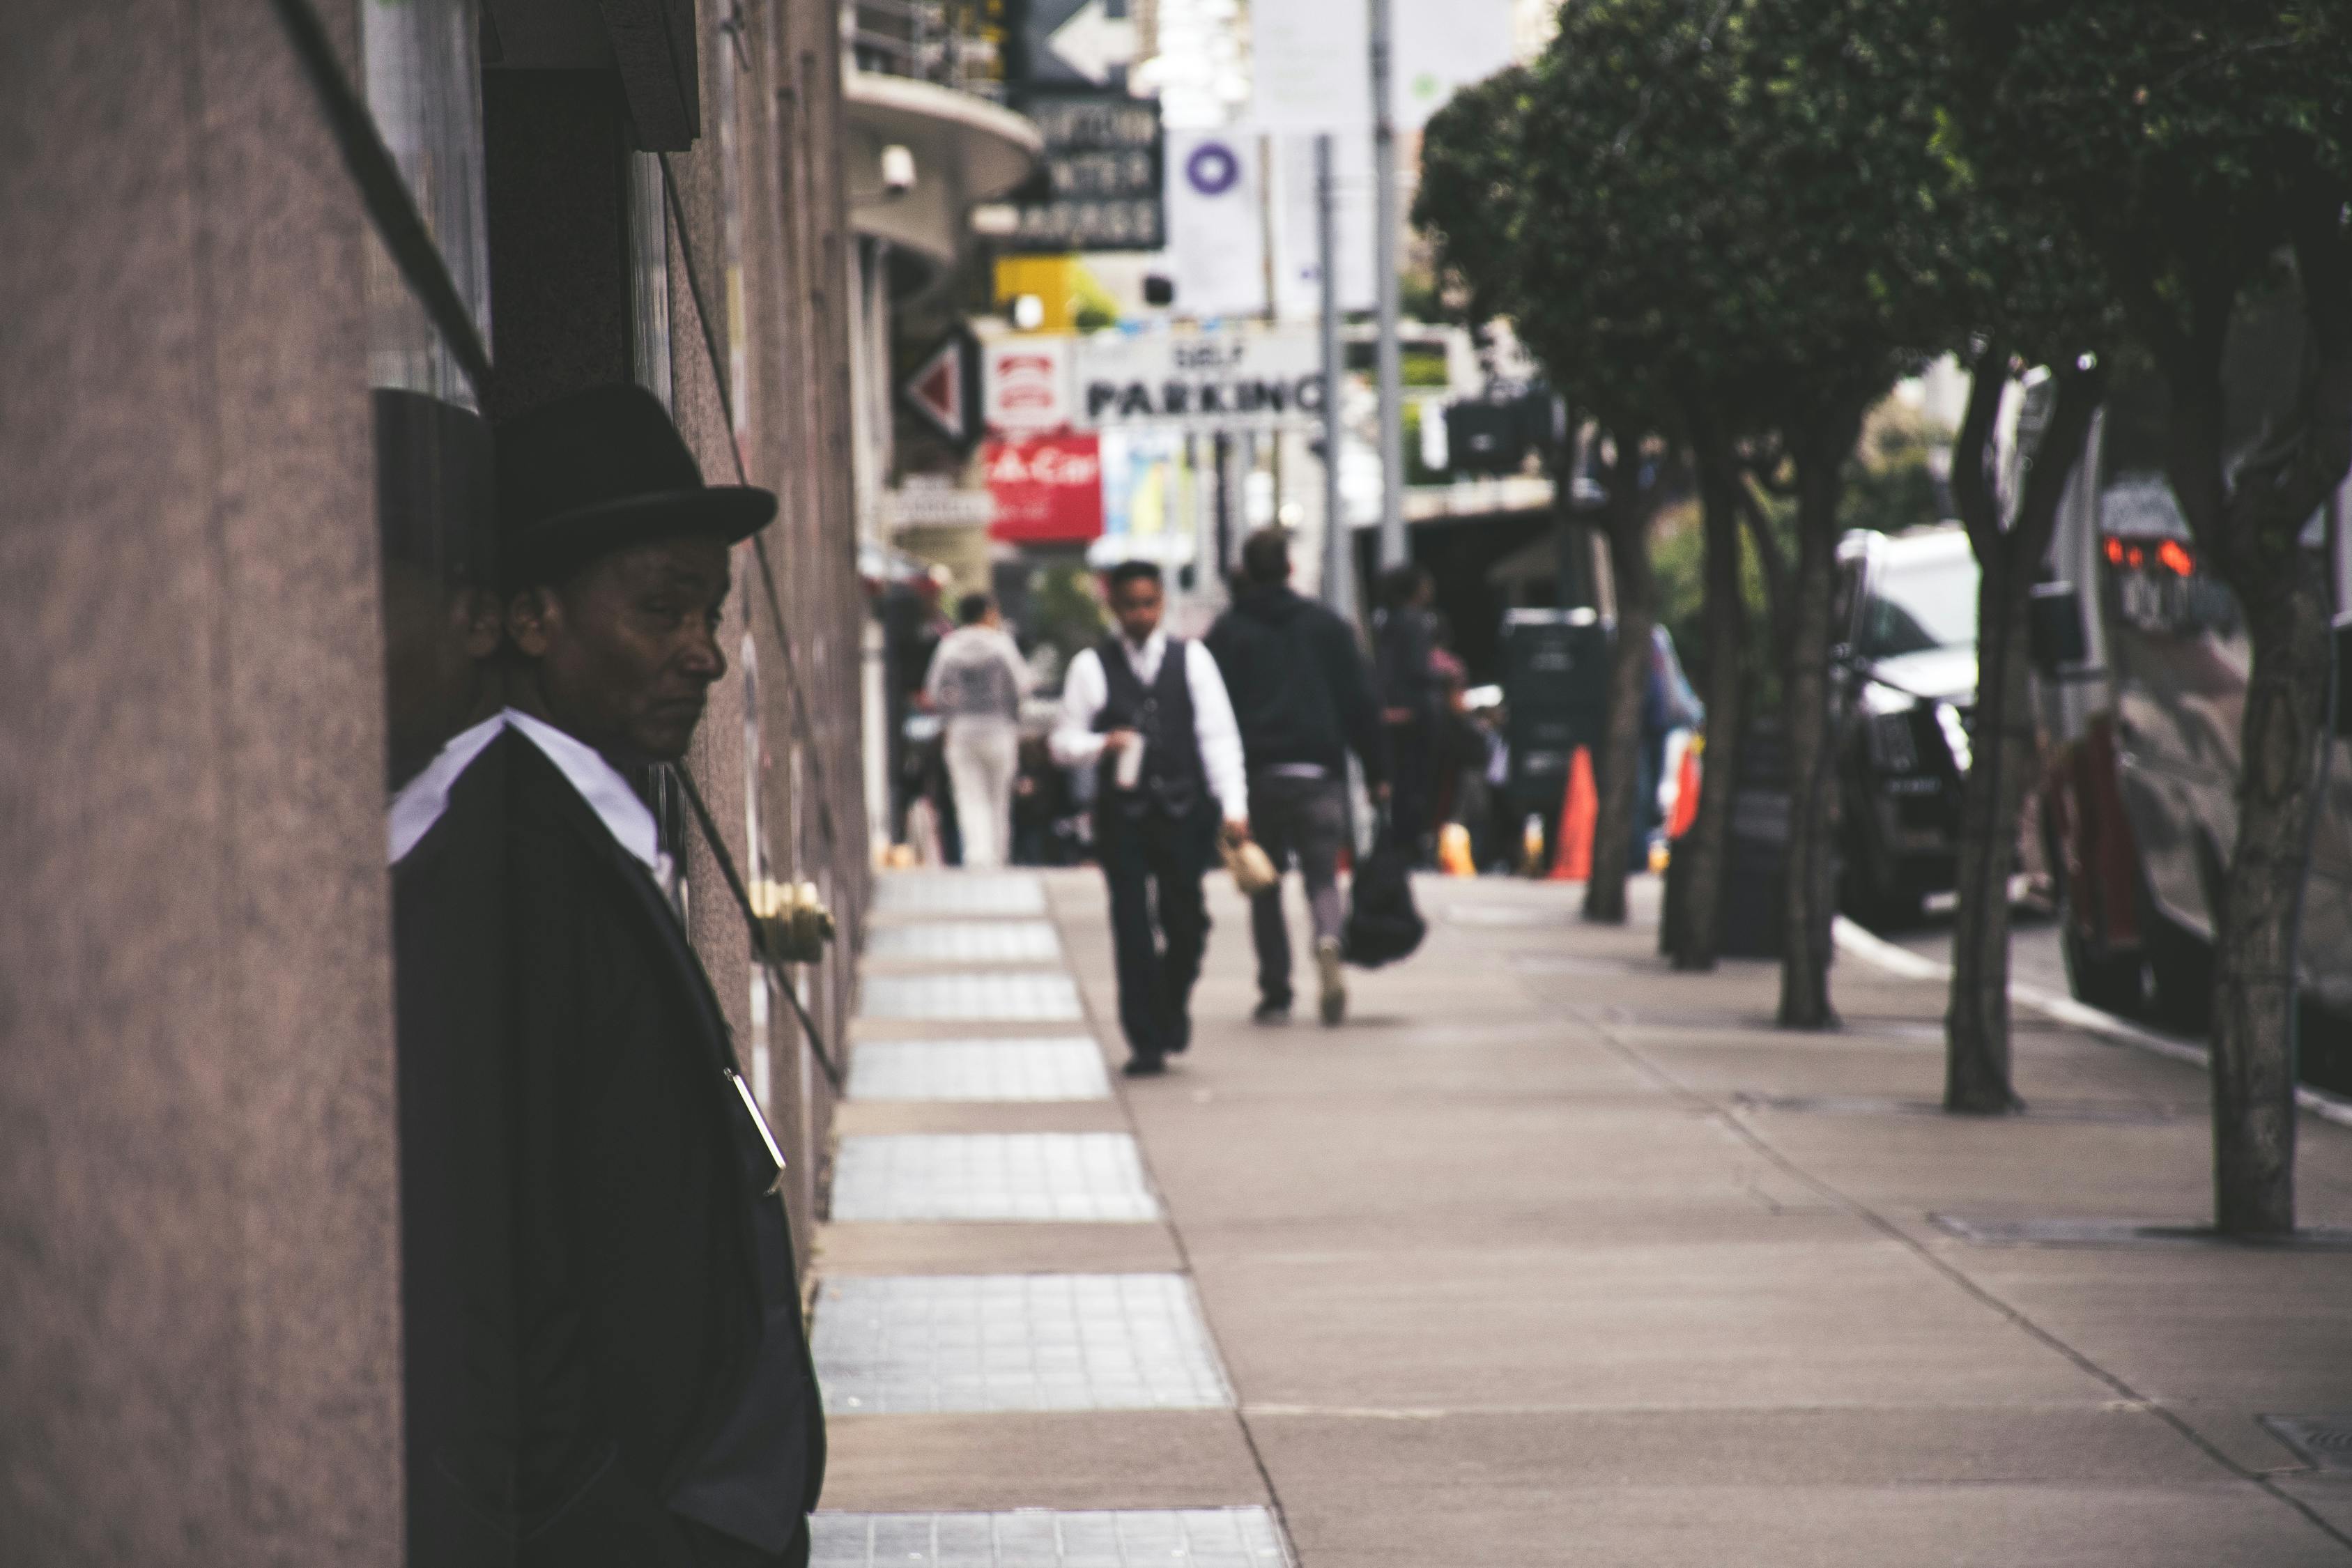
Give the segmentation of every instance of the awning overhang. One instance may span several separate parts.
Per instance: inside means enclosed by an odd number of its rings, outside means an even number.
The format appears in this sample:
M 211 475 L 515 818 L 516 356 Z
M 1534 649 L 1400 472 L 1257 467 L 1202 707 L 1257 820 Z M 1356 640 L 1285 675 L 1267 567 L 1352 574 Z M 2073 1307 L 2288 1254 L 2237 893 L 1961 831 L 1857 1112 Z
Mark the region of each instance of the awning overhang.
M 922 260 L 917 287 L 951 268 L 972 242 L 970 213 L 975 205 L 997 199 L 1030 178 L 1043 152 L 1040 135 L 1029 120 L 982 99 L 932 83 L 869 72 L 850 71 L 844 88 L 852 224 L 856 231 Z M 915 176 L 911 188 L 896 193 L 884 190 L 882 150 L 892 145 L 905 146 L 913 158 Z M 908 276 L 902 268 L 894 269 L 894 280 Z

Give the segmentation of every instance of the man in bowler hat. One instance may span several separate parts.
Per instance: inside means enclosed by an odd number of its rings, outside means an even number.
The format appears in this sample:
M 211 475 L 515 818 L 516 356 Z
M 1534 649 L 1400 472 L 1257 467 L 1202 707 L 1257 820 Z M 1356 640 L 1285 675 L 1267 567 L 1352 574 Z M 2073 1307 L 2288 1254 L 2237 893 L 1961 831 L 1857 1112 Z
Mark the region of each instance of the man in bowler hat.
M 824 1435 L 772 1142 L 738 1071 L 722 1011 L 676 913 L 656 824 L 627 774 L 683 757 L 726 662 L 716 636 L 730 582 L 730 549 L 774 516 L 775 498 L 758 489 L 708 487 L 663 407 L 642 388 L 607 385 L 563 397 L 499 426 L 497 473 L 509 638 L 507 957 L 519 1352 L 518 1556 L 526 1568 L 728 1568 L 807 1563 L 807 1521 L 823 1478 Z

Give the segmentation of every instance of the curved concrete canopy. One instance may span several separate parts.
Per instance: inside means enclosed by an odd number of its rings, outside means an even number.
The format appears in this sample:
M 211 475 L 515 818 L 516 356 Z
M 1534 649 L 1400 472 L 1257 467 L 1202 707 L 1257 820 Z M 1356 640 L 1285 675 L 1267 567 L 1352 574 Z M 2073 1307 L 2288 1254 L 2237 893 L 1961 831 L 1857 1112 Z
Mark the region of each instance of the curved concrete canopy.
M 921 256 L 933 274 L 950 268 L 969 241 L 971 205 L 999 197 L 1023 183 L 1034 170 L 1043 147 L 1039 133 L 1027 119 L 977 97 L 925 81 L 853 70 L 845 82 L 852 222 L 856 231 Z M 894 144 L 907 147 L 915 162 L 913 188 L 895 196 L 882 192 L 881 150 Z

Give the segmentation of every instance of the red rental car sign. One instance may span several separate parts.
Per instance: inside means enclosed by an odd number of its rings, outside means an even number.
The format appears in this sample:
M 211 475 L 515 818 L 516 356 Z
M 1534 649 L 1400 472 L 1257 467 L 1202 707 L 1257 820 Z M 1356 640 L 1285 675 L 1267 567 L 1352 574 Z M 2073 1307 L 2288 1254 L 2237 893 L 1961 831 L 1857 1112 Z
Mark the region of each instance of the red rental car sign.
M 1086 542 L 1102 535 L 1104 524 L 1099 437 L 1092 434 L 1059 434 L 1022 439 L 988 441 L 982 450 L 983 468 L 995 510 L 989 535 L 1001 542 L 1033 543 Z

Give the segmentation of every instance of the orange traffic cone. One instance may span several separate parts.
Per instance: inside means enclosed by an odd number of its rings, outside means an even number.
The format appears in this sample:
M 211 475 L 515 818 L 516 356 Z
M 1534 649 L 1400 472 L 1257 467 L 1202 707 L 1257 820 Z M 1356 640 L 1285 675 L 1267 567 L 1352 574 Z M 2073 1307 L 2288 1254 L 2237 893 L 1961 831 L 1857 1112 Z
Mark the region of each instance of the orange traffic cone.
M 1683 752 L 1678 774 L 1675 807 L 1665 833 L 1669 840 L 1679 839 L 1695 823 L 1702 785 L 1702 773 L 1699 757 L 1703 743 L 1695 737 Z
M 1579 747 L 1573 754 L 1561 814 L 1559 839 L 1550 880 L 1589 881 L 1591 868 L 1592 840 L 1597 816 L 1597 795 L 1590 752 Z
M 1455 877 L 1475 877 L 1476 872 L 1468 829 L 1464 824 L 1449 822 L 1439 829 L 1437 857 L 1440 868 L 1446 875 Z

